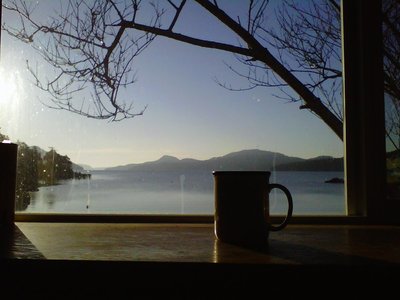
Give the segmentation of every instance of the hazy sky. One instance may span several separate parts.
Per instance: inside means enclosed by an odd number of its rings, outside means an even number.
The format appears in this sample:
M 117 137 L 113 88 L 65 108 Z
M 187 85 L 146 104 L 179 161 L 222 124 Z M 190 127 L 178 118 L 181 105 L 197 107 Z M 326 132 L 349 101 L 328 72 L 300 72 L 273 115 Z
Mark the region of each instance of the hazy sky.
M 235 59 L 232 54 L 189 46 L 158 37 L 151 46 L 134 61 L 138 81 L 124 93 L 132 99 L 138 111 L 148 106 L 143 116 L 118 122 L 90 119 L 67 112 L 47 108 L 43 103 L 47 98 L 29 83 L 30 77 L 25 68 L 26 59 L 32 60 L 32 53 L 29 47 L 11 39 L 3 32 L 0 79 L 0 122 L 1 132 L 9 135 L 12 140 L 18 140 L 47 149 L 52 146 L 60 153 L 69 156 L 73 162 L 88 164 L 94 167 L 102 167 L 155 160 L 164 155 L 171 155 L 181 158 L 189 157 L 199 159 L 206 159 L 244 149 L 257 149 L 275 151 L 290 155 L 308 158 L 322 155 L 343 156 L 343 144 L 321 120 L 306 110 L 299 110 L 299 104 L 288 103 L 273 96 L 276 90 L 261 88 L 243 92 L 229 91 L 216 84 L 215 79 L 238 86 L 246 86 L 246 82 L 229 71 L 224 62 L 235 64 Z M 176 30 L 189 30 L 201 36 L 226 35 L 225 31 L 219 28 L 215 22 L 189 7 L 185 13 L 189 16 Z M 223 36 L 229 41 L 230 35 Z

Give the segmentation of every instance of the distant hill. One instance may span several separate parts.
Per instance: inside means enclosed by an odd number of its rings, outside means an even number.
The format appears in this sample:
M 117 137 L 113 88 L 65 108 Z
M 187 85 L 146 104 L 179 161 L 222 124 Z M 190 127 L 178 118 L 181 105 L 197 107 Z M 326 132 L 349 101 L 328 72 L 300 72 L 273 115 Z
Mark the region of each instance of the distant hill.
M 198 160 L 189 158 L 181 159 L 171 156 L 164 156 L 155 161 L 147 162 L 139 164 L 131 164 L 109 168 L 105 170 L 134 171 L 172 171 L 195 170 L 203 170 L 207 171 L 216 170 L 252 170 L 256 171 L 267 170 L 294 171 L 343 171 L 343 159 L 326 156 L 309 159 L 305 159 L 297 157 L 291 157 L 280 153 L 258 150 L 243 150 L 236 152 L 230 153 L 224 156 L 216 157 L 206 160 Z
M 318 157 L 305 160 L 306 161 L 288 163 L 276 166 L 276 170 L 283 171 L 344 171 L 344 163 L 343 158 L 337 158 L 329 157 L 323 156 L 325 157 Z

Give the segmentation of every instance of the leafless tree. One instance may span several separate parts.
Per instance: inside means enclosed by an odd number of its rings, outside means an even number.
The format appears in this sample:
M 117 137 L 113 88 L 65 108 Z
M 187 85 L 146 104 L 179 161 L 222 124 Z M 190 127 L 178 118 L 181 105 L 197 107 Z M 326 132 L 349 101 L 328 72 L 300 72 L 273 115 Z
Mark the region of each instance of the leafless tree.
M 386 106 L 386 126 L 387 136 L 395 149 L 400 150 L 400 21 L 400 1 L 396 0 L 383 0 L 383 35 L 384 57 L 383 61 L 384 75 L 384 83 Z
M 184 0 L 158 0 L 153 1 L 127 0 L 107 0 L 91 1 L 77 0 L 61 1 L 61 9 L 45 24 L 35 19 L 35 8 L 30 1 L 9 0 L 2 5 L 6 11 L 16 14 L 21 20 L 17 27 L 3 25 L 3 29 L 16 38 L 32 45 L 57 72 L 57 76 L 49 80 L 39 76 L 39 72 L 32 64 L 28 65 L 38 87 L 50 93 L 55 107 L 69 110 L 86 116 L 116 120 L 136 116 L 144 111 L 133 112 L 133 106 L 119 97 L 119 89 L 135 82 L 134 58 L 142 52 L 156 36 L 161 36 L 191 45 L 230 52 L 234 54 L 242 64 L 228 66 L 233 72 L 247 80 L 248 86 L 233 88 L 223 81 L 219 84 L 232 89 L 248 89 L 258 87 L 279 87 L 288 100 L 301 103 L 300 108 L 309 110 L 327 124 L 339 138 L 343 138 L 341 63 L 340 8 L 338 0 L 308 1 L 285 0 L 274 11 L 268 0 L 247 0 L 240 14 L 228 13 L 232 2 L 212 0 L 193 0 L 199 9 L 214 17 L 237 37 L 236 42 L 228 43 L 221 40 L 203 39 L 175 30 L 177 22 L 185 20 L 185 8 L 190 1 Z M 93 87 L 92 98 L 78 101 L 73 95 L 89 86 Z
M 37 3 L 29 1 L 17 0 L 3 3 L 3 7 L 6 11 L 15 13 L 20 20 L 19 26 L 13 27 L 3 24 L 2 28 L 11 35 L 26 43 L 30 44 L 55 71 L 55 74 L 41 74 L 37 64 L 33 64 L 27 61 L 27 67 L 32 75 L 37 86 L 51 95 L 53 108 L 63 109 L 89 117 L 107 119 L 115 121 L 143 114 L 143 110 L 137 112 L 133 111 L 132 101 L 126 101 L 118 96 L 121 89 L 135 82 L 135 74 L 132 67 L 132 62 L 150 43 L 154 39 L 154 35 L 145 32 L 139 35 L 130 35 L 125 33 L 127 27 L 118 25 L 123 18 L 135 20 L 138 2 L 134 1 L 118 6 L 110 1 L 86 1 L 80 0 L 60 1 L 60 10 L 54 15 L 49 17 L 49 21 L 43 24 L 36 13 Z M 90 87 L 89 98 L 74 97 L 80 92 Z M 114 13 L 121 11 L 125 13 L 114 18 Z M 157 18 L 152 21 L 152 26 L 158 26 Z
M 280 61 L 290 72 L 300 78 L 305 86 L 341 121 L 343 120 L 342 111 L 342 99 L 341 42 L 340 13 L 340 4 L 334 1 L 303 1 L 283 0 L 280 6 L 276 8 L 275 13 L 278 25 L 274 28 L 263 26 L 259 28 L 258 39 L 262 40 L 265 44 L 276 50 Z M 282 89 L 288 100 L 295 102 L 299 101 L 306 102 L 302 98 L 286 89 Z M 260 85 L 251 77 L 250 81 L 255 87 Z M 275 84 L 283 83 L 281 79 L 275 79 Z M 254 64 L 250 61 L 247 66 L 254 68 Z M 308 104 L 306 103 L 299 108 L 308 108 Z
M 308 77 L 307 86 L 322 99 L 323 103 L 343 121 L 342 111 L 341 33 L 340 22 L 340 1 L 336 0 L 308 1 L 306 6 L 304 1 L 284 0 L 276 14 L 279 22 L 278 31 L 268 29 L 266 32 L 273 47 L 279 51 L 281 57 L 290 57 L 294 59 L 291 64 L 286 64 L 286 67 L 295 73 L 304 72 Z M 400 150 L 400 21 L 400 0 L 382 0 L 382 19 L 384 87 L 386 103 L 386 136 L 394 149 Z M 292 97 L 292 101 L 298 100 Z
M 312 90 L 311 85 L 303 82 L 279 57 L 275 57 L 268 48 L 268 41 L 263 39 L 262 33 L 266 31 L 266 13 L 268 1 L 248 1 L 247 11 L 241 16 L 230 16 L 217 1 L 195 0 L 199 7 L 216 18 L 225 26 L 236 35 L 239 42 L 235 44 L 201 39 L 173 31 L 178 19 L 184 18 L 183 10 L 188 1 L 174 1 L 170 0 L 154 2 L 144 1 L 152 7 L 152 16 L 140 17 L 144 4 L 140 0 L 122 1 L 106 0 L 89 2 L 81 0 L 71 0 L 66 3 L 61 1 L 62 8 L 46 25 L 35 19 L 33 3 L 20 0 L 9 0 L 2 6 L 7 11 L 15 13 L 20 19 L 20 25 L 16 28 L 3 25 L 3 29 L 18 39 L 31 44 L 49 64 L 59 71 L 58 75 L 44 83 L 35 68 L 29 65 L 29 69 L 36 80 L 37 86 L 51 94 L 56 107 L 93 117 L 118 119 L 135 116 L 130 106 L 118 98 L 119 89 L 134 82 L 132 63 L 135 56 L 148 46 L 155 36 L 161 36 L 197 46 L 227 51 L 239 56 L 254 68 L 259 68 L 266 72 L 267 76 L 273 77 L 279 81 L 279 85 L 288 85 L 303 101 L 302 108 L 308 108 L 320 118 L 342 139 L 342 121 L 321 100 Z M 92 84 L 94 91 L 90 99 L 76 103 L 73 95 Z M 271 84 L 266 80 L 266 86 Z

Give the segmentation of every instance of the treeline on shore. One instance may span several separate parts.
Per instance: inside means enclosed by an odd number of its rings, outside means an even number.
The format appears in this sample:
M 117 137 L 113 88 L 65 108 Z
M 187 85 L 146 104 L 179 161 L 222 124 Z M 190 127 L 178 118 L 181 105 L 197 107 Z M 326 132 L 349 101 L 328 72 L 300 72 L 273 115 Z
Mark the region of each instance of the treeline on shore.
M 67 155 L 60 155 L 57 151 L 52 148 L 47 152 L 35 146 L 31 147 L 23 142 L 17 142 L 18 146 L 17 163 L 16 188 L 16 210 L 18 211 L 25 210 L 30 203 L 30 192 L 38 191 L 39 186 L 55 185 L 61 180 L 71 179 L 75 178 L 80 179 L 90 177 L 90 174 L 73 171 L 73 164 Z M 8 137 L 0 133 L 0 142 L 4 140 L 8 140 Z

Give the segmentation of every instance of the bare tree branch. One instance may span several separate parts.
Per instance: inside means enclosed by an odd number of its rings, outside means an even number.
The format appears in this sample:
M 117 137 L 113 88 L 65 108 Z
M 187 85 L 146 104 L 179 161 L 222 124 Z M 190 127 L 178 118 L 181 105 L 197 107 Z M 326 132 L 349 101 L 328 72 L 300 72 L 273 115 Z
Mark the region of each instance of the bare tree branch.
M 43 78 L 46 74 L 40 74 L 28 63 L 28 69 L 33 76 L 36 85 L 51 96 L 52 105 L 50 107 L 68 110 L 85 116 L 116 121 L 137 116 L 143 114 L 143 109 L 137 112 L 133 111 L 132 100 L 125 101 L 119 97 L 119 89 L 135 82 L 132 66 L 133 59 L 143 51 L 155 37 L 147 32 L 136 36 L 131 36 L 125 32 L 126 28 L 122 27 L 117 28 L 115 24 L 121 22 L 121 18 L 134 17 L 139 7 L 139 1 L 133 1 L 129 4 L 123 4 L 110 1 L 98 1 L 91 3 L 80 0 L 70 0 L 60 13 L 46 24 L 41 24 L 34 19 L 35 7 L 23 1 L 13 0 L 4 5 L 5 10 L 16 13 L 20 18 L 21 25 L 18 29 L 5 26 L 2 27 L 9 34 L 31 45 L 55 71 L 54 79 Z M 85 92 L 92 97 L 79 96 L 78 92 Z
M 37 86 L 51 95 L 55 108 L 64 109 L 90 117 L 118 120 L 143 114 L 143 110 L 133 111 L 133 101 L 122 101 L 119 90 L 135 82 L 134 59 L 149 46 L 157 35 L 191 45 L 233 53 L 242 68 L 228 64 L 227 68 L 246 82 L 248 86 L 236 88 L 227 83 L 216 80 L 218 84 L 231 90 L 244 90 L 260 87 L 273 87 L 281 89 L 283 98 L 291 102 L 301 102 L 300 108 L 309 110 L 327 124 L 339 138 L 343 138 L 340 7 L 339 0 L 304 1 L 282 0 L 275 11 L 270 10 L 270 0 L 248 0 L 240 14 L 230 16 L 216 0 L 194 0 L 205 12 L 219 21 L 221 25 L 232 32 L 237 40 L 228 42 L 223 39 L 201 39 L 189 33 L 175 31 L 177 23 L 185 20 L 187 0 L 124 1 L 104 0 L 90 2 L 82 0 L 61 1 L 61 11 L 47 22 L 42 24 L 35 17 L 36 3 L 22 0 L 6 0 L 3 9 L 19 17 L 19 26 L 15 27 L 4 25 L 3 29 L 9 34 L 22 41 L 31 45 L 56 72 L 48 79 L 28 62 L 28 67 Z M 385 88 L 393 101 L 399 101 L 400 28 L 397 21 L 400 9 L 398 0 L 384 0 L 384 20 L 385 56 L 384 60 Z M 78 99 L 78 92 L 85 92 L 91 97 Z M 269 23 L 271 16 L 276 22 Z M 271 23 L 278 24 L 274 29 Z
M 137 23 L 127 22 L 123 22 L 118 25 L 127 27 L 141 31 L 148 32 L 158 36 L 162 36 L 182 42 L 193 45 L 201 47 L 214 49 L 226 51 L 228 52 L 240 54 L 246 56 L 251 56 L 251 51 L 245 48 L 240 47 L 228 44 L 222 43 L 206 40 L 195 38 L 168 30 Z

